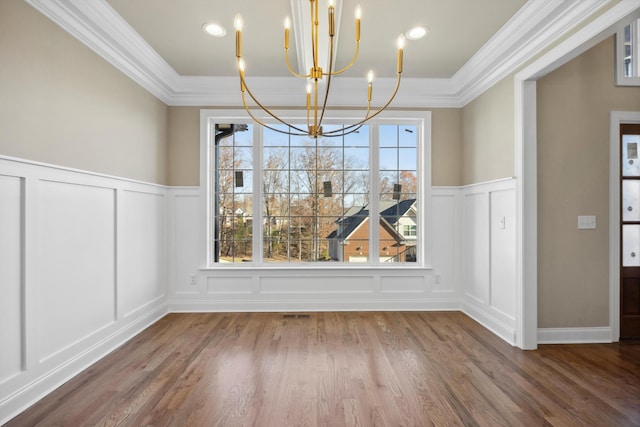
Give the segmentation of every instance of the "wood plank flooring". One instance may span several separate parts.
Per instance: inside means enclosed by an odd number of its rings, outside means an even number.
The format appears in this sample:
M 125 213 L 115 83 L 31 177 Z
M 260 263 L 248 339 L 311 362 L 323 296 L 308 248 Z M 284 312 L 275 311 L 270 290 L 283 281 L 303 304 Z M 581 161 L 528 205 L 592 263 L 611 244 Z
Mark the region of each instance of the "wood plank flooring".
M 428 425 L 531 426 L 623 426 L 640 425 L 640 345 L 634 343 L 542 346 L 538 351 L 524 351 L 514 348 L 459 312 L 395 312 L 331 313 L 310 313 L 308 317 L 286 317 L 281 313 L 222 313 L 170 314 L 9 422 L 6 426 L 419 426 Z

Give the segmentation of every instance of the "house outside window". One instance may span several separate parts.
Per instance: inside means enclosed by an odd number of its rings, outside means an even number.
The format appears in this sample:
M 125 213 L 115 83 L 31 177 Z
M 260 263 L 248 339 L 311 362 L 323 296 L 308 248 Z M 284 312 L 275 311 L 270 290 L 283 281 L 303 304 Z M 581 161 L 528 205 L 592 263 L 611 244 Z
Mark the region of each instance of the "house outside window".
M 367 264 L 372 265 L 417 265 L 424 247 L 423 218 L 421 211 L 425 188 L 423 184 L 424 165 L 421 159 L 424 124 L 421 120 L 398 118 L 370 122 L 360 128 L 358 132 L 341 137 L 323 137 L 316 139 L 277 132 L 237 118 L 233 120 L 211 117 L 209 121 L 208 173 L 209 191 L 209 262 L 211 266 L 254 265 L 262 266 Z M 343 126 L 337 119 L 323 127 L 327 129 Z M 284 125 L 272 124 L 277 130 L 288 131 Z

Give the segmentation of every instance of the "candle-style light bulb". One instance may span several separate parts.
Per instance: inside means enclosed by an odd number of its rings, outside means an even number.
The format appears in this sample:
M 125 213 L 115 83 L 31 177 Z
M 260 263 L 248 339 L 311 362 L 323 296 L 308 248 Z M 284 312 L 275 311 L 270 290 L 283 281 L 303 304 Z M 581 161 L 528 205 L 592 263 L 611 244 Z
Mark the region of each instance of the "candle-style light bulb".
M 310 102 L 312 87 L 310 82 L 308 82 L 306 86 L 306 106 L 308 112 L 310 109 Z
M 404 48 L 405 44 L 405 37 L 402 35 L 400 35 L 397 40 L 397 46 L 399 50 L 402 50 Z
M 357 5 L 355 11 L 356 27 L 355 34 L 356 42 L 360 42 L 360 32 L 361 20 L 362 10 L 360 6 L 361 5 Z
M 370 70 L 367 75 L 368 85 L 368 92 L 367 97 L 369 103 L 371 101 L 372 93 L 372 84 L 374 76 L 374 74 L 372 70 Z
M 374 78 L 374 74 L 372 70 L 370 70 L 367 74 L 367 80 L 370 85 L 372 83 Z
M 289 47 L 289 41 L 290 33 L 291 21 L 289 17 L 287 16 L 285 19 L 284 23 L 285 31 L 285 49 L 288 49 Z
M 397 41 L 398 49 L 397 70 L 398 74 L 402 73 L 403 63 L 403 50 L 405 43 L 405 39 L 403 35 L 399 36 Z
M 328 3 L 328 7 L 331 8 L 335 8 L 336 2 L 336 0 L 329 0 Z
M 234 19 L 234 27 L 236 31 L 242 31 L 243 29 L 243 20 L 240 14 L 237 14 Z

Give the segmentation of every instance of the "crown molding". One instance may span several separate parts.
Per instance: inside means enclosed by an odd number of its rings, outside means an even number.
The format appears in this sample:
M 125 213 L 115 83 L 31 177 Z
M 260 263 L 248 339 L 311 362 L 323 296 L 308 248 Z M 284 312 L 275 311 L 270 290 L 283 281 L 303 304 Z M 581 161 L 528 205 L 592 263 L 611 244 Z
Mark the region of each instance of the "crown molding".
M 31 5 L 114 66 L 163 102 L 170 104 L 175 94 L 175 88 L 181 78 L 177 73 L 119 14 L 104 0 L 91 1 L 81 0 L 25 0 Z
M 612 0 L 565 0 L 560 2 L 556 0 L 530 0 L 466 63 L 461 68 L 452 78 L 453 84 L 457 89 L 457 94 L 462 105 L 466 105 L 493 85 L 515 71 L 540 53 L 554 41 L 561 37 L 580 23 L 595 13 Z
M 554 41 L 591 16 L 612 0 L 530 0 L 450 79 L 404 79 L 394 102 L 395 107 L 428 108 L 461 108 L 495 84 L 531 60 Z M 181 76 L 123 19 L 110 6 L 105 0 L 25 0 L 31 5 L 105 59 L 167 105 L 184 106 L 240 107 L 239 84 L 236 77 L 205 77 Z M 300 105 L 300 97 L 291 95 L 300 93 L 299 79 L 257 77 L 247 80 L 257 97 L 270 106 Z M 334 98 L 330 98 L 330 105 L 341 107 L 357 107 L 352 100 L 362 98 L 363 78 L 340 78 L 332 81 Z M 395 79 L 376 79 L 375 95 L 383 96 L 393 90 Z
M 182 77 L 170 105 L 185 106 L 189 105 L 223 107 L 242 107 L 238 77 Z M 402 80 L 396 99 L 394 106 L 417 108 L 423 107 L 456 108 L 460 106 L 450 79 L 415 79 L 407 78 Z M 284 77 L 247 77 L 246 82 L 248 87 L 256 97 L 270 107 L 290 107 L 304 102 L 304 84 L 301 80 Z M 333 107 L 343 107 L 357 108 L 366 106 L 366 91 L 367 83 L 365 78 L 342 77 L 332 80 L 332 89 L 328 103 Z M 376 80 L 372 100 L 372 108 L 382 105 L 392 93 L 395 87 L 396 80 L 381 78 Z

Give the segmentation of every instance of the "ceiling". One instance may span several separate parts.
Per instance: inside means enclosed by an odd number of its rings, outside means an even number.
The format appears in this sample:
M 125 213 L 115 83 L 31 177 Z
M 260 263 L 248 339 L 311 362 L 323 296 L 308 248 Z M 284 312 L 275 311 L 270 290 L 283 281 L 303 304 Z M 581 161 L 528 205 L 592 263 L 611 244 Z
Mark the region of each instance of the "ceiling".
M 235 35 L 233 25 L 234 16 L 239 12 L 244 19 L 243 42 L 243 55 L 248 66 L 247 75 L 284 76 L 289 75 L 284 59 L 283 38 L 283 23 L 286 16 L 293 17 L 299 15 L 292 8 L 292 4 L 300 8 L 302 17 L 308 21 L 310 0 L 230 1 L 178 0 L 107 0 L 110 6 L 182 76 L 235 76 Z M 372 68 L 379 77 L 395 77 L 396 65 L 396 38 L 414 25 L 423 25 L 430 29 L 429 36 L 406 44 L 403 76 L 422 78 L 449 78 L 519 10 L 526 0 L 398 0 L 341 0 L 336 3 L 342 11 L 338 33 L 338 68 L 348 63 L 354 51 L 355 8 L 360 2 L 363 14 L 359 57 L 349 75 L 363 76 Z M 204 22 L 218 22 L 227 29 L 227 36 L 215 39 L 201 29 Z M 325 0 L 320 0 L 320 20 L 326 21 Z M 296 41 L 292 39 L 293 64 L 297 64 L 295 57 Z
M 308 74 L 309 66 L 302 58 L 308 39 L 309 0 L 25 0 L 162 101 L 169 105 L 241 107 L 235 57 L 234 17 L 238 12 L 244 17 L 243 56 L 247 65 L 247 81 L 265 104 L 285 107 L 299 105 L 305 83 L 289 75 L 284 58 L 284 17 L 291 16 L 293 22 L 290 52 L 292 67 L 300 73 Z M 363 12 L 359 58 L 351 69 L 332 81 L 331 106 L 359 107 L 366 74 L 371 68 L 376 75 L 372 105 L 381 105 L 395 87 L 397 37 L 415 25 L 427 26 L 431 32 L 423 39 L 408 42 L 404 50 L 403 79 L 393 105 L 401 107 L 460 108 L 530 60 L 609 4 L 611 0 L 360 0 Z M 336 14 L 337 40 L 337 68 L 348 63 L 354 52 L 354 10 L 359 0 L 337 0 Z M 213 21 L 226 27 L 227 35 L 216 39 L 202 31 L 203 24 Z M 320 9 L 320 25 L 326 25 L 326 13 Z M 319 0 L 322 7 L 328 0 Z

